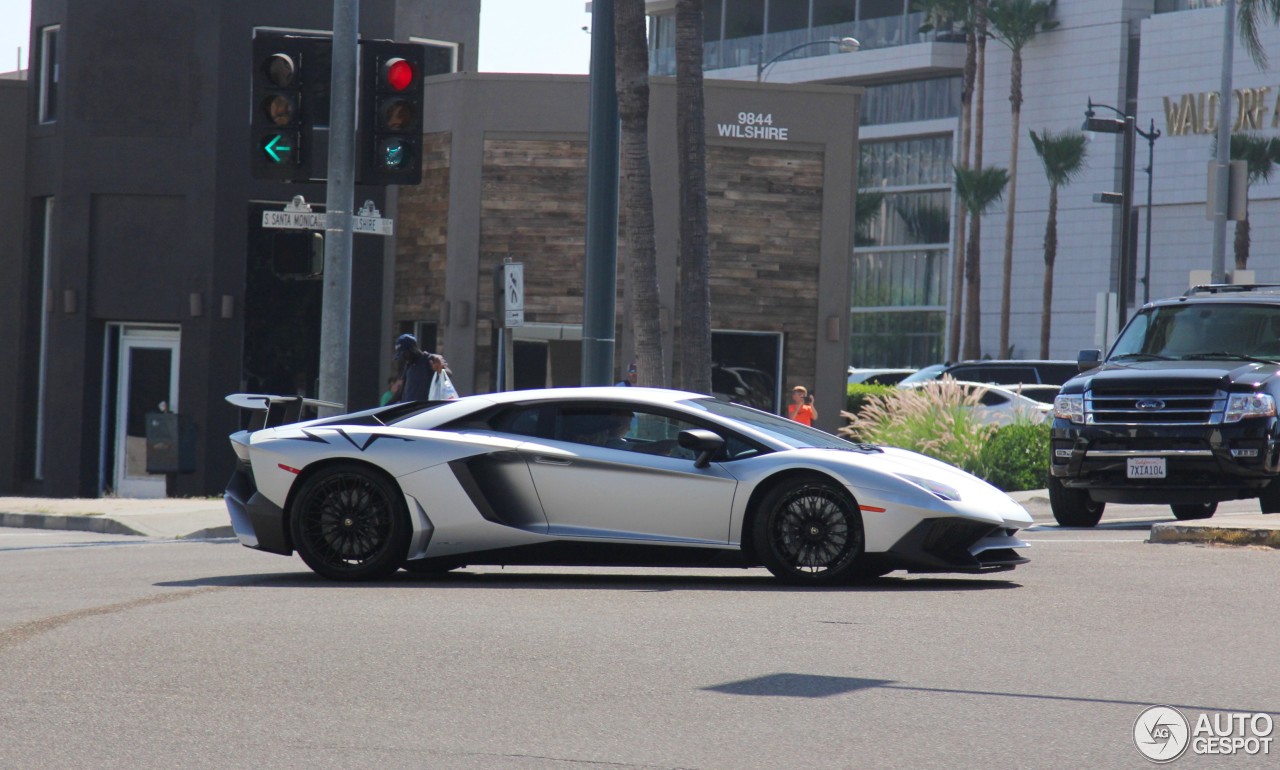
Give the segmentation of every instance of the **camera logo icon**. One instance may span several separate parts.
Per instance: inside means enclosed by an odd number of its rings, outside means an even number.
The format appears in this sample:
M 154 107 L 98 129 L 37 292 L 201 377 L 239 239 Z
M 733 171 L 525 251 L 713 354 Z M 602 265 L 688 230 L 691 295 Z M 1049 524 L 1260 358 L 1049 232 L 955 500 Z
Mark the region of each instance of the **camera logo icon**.
M 1133 730 L 1134 742 L 1141 755 L 1155 763 L 1167 763 L 1179 758 L 1188 748 L 1190 733 L 1190 726 L 1184 715 L 1175 708 L 1167 706 L 1154 706 L 1144 710 L 1136 720 Z

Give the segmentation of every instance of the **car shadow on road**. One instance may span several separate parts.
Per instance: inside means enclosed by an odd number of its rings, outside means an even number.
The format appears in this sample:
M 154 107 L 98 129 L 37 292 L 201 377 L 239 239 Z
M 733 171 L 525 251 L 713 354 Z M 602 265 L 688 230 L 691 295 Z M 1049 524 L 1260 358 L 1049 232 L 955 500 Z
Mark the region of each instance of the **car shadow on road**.
M 1006 579 L 936 576 L 890 576 L 834 586 L 799 586 L 786 584 L 758 571 L 735 575 L 687 575 L 620 573 L 552 573 L 509 570 L 477 572 L 459 571 L 437 575 L 422 575 L 399 572 L 384 580 L 361 582 L 331 581 L 309 572 L 226 575 L 156 583 L 159 587 L 183 588 L 209 586 L 260 588 L 322 588 L 335 589 L 404 588 L 416 586 L 435 589 L 572 590 L 627 590 L 643 592 L 710 591 L 787 593 L 848 592 L 982 591 L 1020 588 L 1021 584 Z

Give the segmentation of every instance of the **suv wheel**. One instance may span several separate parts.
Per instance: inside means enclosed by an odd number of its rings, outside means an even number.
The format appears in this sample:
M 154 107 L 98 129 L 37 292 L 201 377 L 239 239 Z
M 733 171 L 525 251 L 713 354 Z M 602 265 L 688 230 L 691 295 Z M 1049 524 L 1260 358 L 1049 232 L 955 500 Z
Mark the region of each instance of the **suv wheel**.
M 1212 517 L 1217 509 L 1218 503 L 1208 503 L 1206 504 L 1175 504 L 1171 505 L 1172 512 L 1178 520 L 1186 520 L 1203 519 Z
M 1057 477 L 1050 476 L 1048 482 L 1049 499 L 1053 515 L 1058 524 L 1065 527 L 1095 527 L 1099 521 L 1105 508 L 1105 503 L 1093 501 L 1086 490 L 1066 488 Z

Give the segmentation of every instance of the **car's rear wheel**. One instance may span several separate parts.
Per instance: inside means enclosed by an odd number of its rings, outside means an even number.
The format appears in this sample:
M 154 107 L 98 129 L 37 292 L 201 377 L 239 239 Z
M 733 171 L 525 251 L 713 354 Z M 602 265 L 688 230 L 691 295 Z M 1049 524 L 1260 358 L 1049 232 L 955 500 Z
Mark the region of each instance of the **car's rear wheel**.
M 846 491 L 831 482 L 814 477 L 805 477 L 786 482 L 773 489 L 763 500 L 753 524 L 753 540 L 758 554 L 771 573 L 790 584 L 823 585 L 845 581 L 857 577 L 856 569 L 864 552 L 864 533 L 860 513 L 856 503 Z
M 1207 503 L 1205 504 L 1175 504 L 1171 505 L 1172 512 L 1178 520 L 1191 520 L 1209 518 L 1213 516 L 1217 509 L 1218 503 Z
M 1060 526 L 1071 527 L 1093 527 L 1097 525 L 1105 508 L 1105 503 L 1092 500 L 1088 492 L 1082 489 L 1072 489 L 1065 487 L 1061 481 L 1051 475 L 1048 480 L 1048 492 L 1051 509 L 1055 519 Z
M 405 500 L 391 480 L 367 466 L 345 463 L 326 468 L 305 481 L 292 506 L 290 524 L 294 545 L 305 563 L 318 574 L 334 580 L 367 580 L 385 577 L 396 571 L 404 560 L 412 534 Z

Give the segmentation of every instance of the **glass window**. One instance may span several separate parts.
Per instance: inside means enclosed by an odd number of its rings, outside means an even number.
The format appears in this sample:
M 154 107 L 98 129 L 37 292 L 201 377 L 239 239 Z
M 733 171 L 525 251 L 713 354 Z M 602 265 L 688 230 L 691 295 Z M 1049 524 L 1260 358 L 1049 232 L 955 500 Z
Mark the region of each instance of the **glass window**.
M 675 14 L 656 14 L 649 17 L 650 22 L 649 37 L 649 48 L 652 50 L 668 48 L 675 48 Z
M 862 20 L 895 16 L 902 16 L 905 12 L 905 0 L 860 0 L 859 19 Z
M 870 308 L 923 306 L 941 306 L 945 304 L 946 277 L 945 272 L 947 251 L 943 249 L 926 250 L 858 252 L 853 257 L 853 306 L 855 310 Z
M 40 36 L 39 67 L 39 93 L 38 118 L 40 123 L 51 123 L 57 120 L 60 72 L 58 42 L 60 27 L 56 25 L 42 28 Z
M 723 15 L 722 0 L 705 0 L 703 8 L 704 24 L 704 41 L 719 41 L 721 37 L 721 30 Z M 672 45 L 674 46 L 674 16 L 673 23 Z
M 849 23 L 855 21 L 856 5 L 855 0 L 812 0 L 813 27 Z
M 962 85 L 960 76 L 869 86 L 866 89 L 862 104 L 861 125 L 875 125 L 955 117 L 960 114 L 961 104 L 960 98 Z
M 920 367 L 944 358 L 944 338 L 946 323 L 945 309 L 904 309 L 897 312 L 886 312 L 882 309 L 870 309 L 858 308 L 851 317 L 851 365 L 858 367 Z
M 950 241 L 950 205 L 951 195 L 948 189 L 939 191 L 889 193 L 880 196 L 878 210 L 874 217 L 863 223 L 859 237 L 859 245 L 890 246 L 945 244 Z
M 724 35 L 727 39 L 755 36 L 764 34 L 764 0 L 736 0 L 729 4 L 725 11 Z
M 691 450 L 678 445 L 678 436 L 681 431 L 702 427 L 681 419 L 663 414 L 632 410 L 624 404 L 571 406 L 561 408 L 556 418 L 554 438 L 562 441 L 636 453 L 695 460 L 697 455 Z
M 808 28 L 808 10 L 807 3 L 790 0 L 769 0 L 768 11 L 768 26 L 769 34 Z
M 953 181 L 952 150 L 952 134 L 937 136 L 879 142 L 866 142 L 861 145 L 860 162 L 860 187 L 889 187 L 923 185 L 951 185 Z

